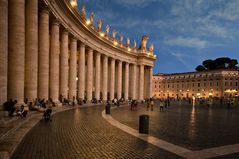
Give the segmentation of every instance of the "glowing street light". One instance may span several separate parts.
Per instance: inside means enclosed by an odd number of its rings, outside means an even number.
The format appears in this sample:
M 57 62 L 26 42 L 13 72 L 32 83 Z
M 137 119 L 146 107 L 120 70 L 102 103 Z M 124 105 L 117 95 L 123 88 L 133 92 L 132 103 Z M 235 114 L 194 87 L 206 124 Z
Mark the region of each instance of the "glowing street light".
M 91 23 L 89 19 L 87 19 L 86 22 L 87 25 L 90 25 Z
M 114 44 L 115 46 L 119 44 L 118 43 L 117 41 L 114 41 Z
M 102 31 L 100 34 L 101 37 L 104 37 L 104 33 Z
M 70 0 L 70 2 L 73 8 L 74 6 L 74 8 L 77 7 L 77 0 Z

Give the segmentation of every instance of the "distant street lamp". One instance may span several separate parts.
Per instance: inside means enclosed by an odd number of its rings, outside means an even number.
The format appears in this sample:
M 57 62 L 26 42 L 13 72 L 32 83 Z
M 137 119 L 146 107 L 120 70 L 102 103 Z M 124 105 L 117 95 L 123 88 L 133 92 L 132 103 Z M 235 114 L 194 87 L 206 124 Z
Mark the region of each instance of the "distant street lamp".
M 77 0 L 70 0 L 70 2 L 73 8 L 74 6 L 74 8 L 77 7 Z

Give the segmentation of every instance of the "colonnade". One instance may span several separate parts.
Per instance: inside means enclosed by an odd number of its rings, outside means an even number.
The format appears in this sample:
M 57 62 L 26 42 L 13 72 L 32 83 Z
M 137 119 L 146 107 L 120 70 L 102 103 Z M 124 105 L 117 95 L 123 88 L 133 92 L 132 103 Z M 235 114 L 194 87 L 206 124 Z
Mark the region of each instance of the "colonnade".
M 104 51 L 100 52 L 95 50 L 80 40 L 73 34 L 61 25 L 60 21 L 55 19 L 48 8 L 42 6 L 39 11 L 38 0 L 0 0 L 0 11 L 2 16 L 0 22 L 0 83 L 0 105 L 8 99 L 15 99 L 22 104 L 25 98 L 32 102 L 35 98 L 47 99 L 51 98 L 54 102 L 58 102 L 60 95 L 66 98 L 77 98 L 86 99 L 89 101 L 93 99 L 111 100 L 115 98 L 120 99 L 137 99 L 142 100 L 151 96 L 152 84 L 152 66 L 148 66 L 138 63 L 121 60 L 116 57 L 105 54 Z

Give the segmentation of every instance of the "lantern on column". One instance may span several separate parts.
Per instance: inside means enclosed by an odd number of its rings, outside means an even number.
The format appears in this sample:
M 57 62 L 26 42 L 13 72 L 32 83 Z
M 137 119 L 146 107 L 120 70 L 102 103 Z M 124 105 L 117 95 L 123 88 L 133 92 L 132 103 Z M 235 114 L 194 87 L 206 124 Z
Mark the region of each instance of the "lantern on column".
M 70 2 L 72 6 L 73 7 L 77 7 L 77 0 L 70 0 Z

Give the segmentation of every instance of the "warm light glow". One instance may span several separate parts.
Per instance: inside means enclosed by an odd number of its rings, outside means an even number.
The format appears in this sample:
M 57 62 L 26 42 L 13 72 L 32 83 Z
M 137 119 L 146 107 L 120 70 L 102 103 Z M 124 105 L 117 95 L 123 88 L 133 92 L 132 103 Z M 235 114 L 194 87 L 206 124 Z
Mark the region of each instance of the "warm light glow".
M 89 23 L 91 23 L 89 19 L 87 21 L 86 19 L 86 24 L 89 25 L 91 24 Z
M 131 51 L 130 47 L 129 49 L 128 47 L 128 51 Z
M 77 7 L 77 0 L 71 0 L 70 2 L 72 6 L 73 7 Z
M 204 91 L 204 89 L 201 90 Z
M 150 53 L 146 54 L 149 56 L 150 56 Z
M 118 45 L 118 42 L 116 41 L 114 41 L 114 45 Z
M 186 91 L 189 92 L 189 90 Z
M 182 90 L 179 91 L 182 92 Z
M 76 77 L 77 82 L 78 81 L 78 77 Z
M 197 93 L 197 96 L 200 96 L 200 93 Z
M 214 95 L 210 92 L 209 95 L 210 96 Z
M 100 34 L 101 37 L 104 37 L 104 33 L 102 31 Z
M 153 55 L 155 59 L 157 56 L 157 55 Z

